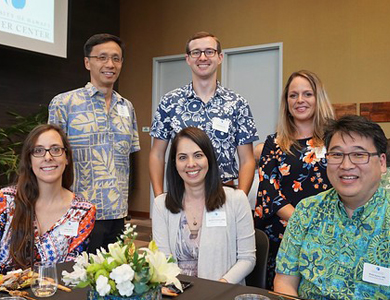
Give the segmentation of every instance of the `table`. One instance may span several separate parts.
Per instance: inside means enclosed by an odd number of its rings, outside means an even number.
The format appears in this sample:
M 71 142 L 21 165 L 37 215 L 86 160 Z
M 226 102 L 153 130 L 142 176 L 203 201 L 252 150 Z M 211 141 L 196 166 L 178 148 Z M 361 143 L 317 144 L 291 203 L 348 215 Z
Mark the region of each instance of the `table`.
M 167 297 L 163 297 L 163 299 L 188 300 L 233 300 L 235 296 L 246 293 L 252 293 L 264 295 L 268 297 L 272 300 L 289 300 L 285 298 L 271 294 L 266 290 L 254 287 L 245 286 L 234 284 L 225 283 L 192 277 L 183 275 L 179 275 L 178 278 L 184 281 L 189 281 L 193 283 L 193 285 L 184 291 L 184 293 L 175 298 Z M 87 299 L 88 288 L 81 289 L 74 289 L 69 293 L 61 290 L 57 290 L 56 294 L 51 297 L 45 298 L 39 298 L 35 297 L 31 290 L 29 289 L 30 296 L 37 299 L 60 300 L 80 300 Z M 72 271 L 73 262 L 71 263 L 58 264 L 57 267 L 59 283 L 63 284 L 61 274 L 63 270 Z M 7 295 L 3 293 L 0 293 L 0 299 Z

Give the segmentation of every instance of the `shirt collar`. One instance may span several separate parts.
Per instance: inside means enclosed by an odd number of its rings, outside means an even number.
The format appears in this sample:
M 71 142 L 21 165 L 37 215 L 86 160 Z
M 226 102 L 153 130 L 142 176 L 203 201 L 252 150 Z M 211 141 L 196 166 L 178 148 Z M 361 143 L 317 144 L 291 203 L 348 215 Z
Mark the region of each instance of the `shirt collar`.
M 99 92 L 96 87 L 95 88 L 91 82 L 89 82 L 85 85 L 85 89 L 86 89 L 89 96 L 92 97 L 97 93 Z
M 362 221 L 370 215 L 376 207 L 383 205 L 385 200 L 386 195 L 385 190 L 381 187 L 379 187 L 370 200 L 365 204 L 363 206 L 359 207 L 353 212 L 352 219 L 359 219 Z M 344 205 L 340 199 L 340 198 L 335 190 L 335 193 L 338 199 L 338 201 L 337 205 L 339 210 L 343 215 L 347 216 L 347 214 Z
M 185 97 L 188 99 L 198 98 L 195 91 L 193 87 L 193 82 L 192 82 L 186 86 L 185 89 Z M 217 81 L 217 83 L 216 90 L 212 99 L 216 98 L 216 96 L 219 96 L 225 99 L 226 93 L 225 89 L 222 87 L 219 81 Z
M 86 89 L 88 94 L 91 98 L 95 96 L 100 91 L 90 82 L 89 82 L 85 85 L 85 89 Z M 117 92 L 114 90 L 113 89 L 112 101 L 115 102 L 115 101 L 122 102 L 124 101 L 123 97 Z

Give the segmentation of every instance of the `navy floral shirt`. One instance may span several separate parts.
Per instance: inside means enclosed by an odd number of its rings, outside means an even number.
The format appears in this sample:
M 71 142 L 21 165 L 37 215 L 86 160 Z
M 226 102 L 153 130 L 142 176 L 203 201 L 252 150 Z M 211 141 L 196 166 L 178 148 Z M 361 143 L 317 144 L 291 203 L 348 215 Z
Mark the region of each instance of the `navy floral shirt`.
M 238 146 L 250 143 L 259 139 L 252 114 L 248 103 L 243 97 L 226 88 L 222 87 L 217 81 L 217 88 L 213 97 L 205 104 L 196 94 L 191 83 L 183 87 L 174 90 L 163 96 L 155 114 L 150 135 L 155 138 L 168 141 L 174 138 L 176 134 L 184 128 L 189 127 L 197 127 L 206 132 L 212 142 L 215 152 L 221 173 L 221 177 L 224 181 L 228 181 L 238 178 L 238 167 L 235 158 L 235 153 Z

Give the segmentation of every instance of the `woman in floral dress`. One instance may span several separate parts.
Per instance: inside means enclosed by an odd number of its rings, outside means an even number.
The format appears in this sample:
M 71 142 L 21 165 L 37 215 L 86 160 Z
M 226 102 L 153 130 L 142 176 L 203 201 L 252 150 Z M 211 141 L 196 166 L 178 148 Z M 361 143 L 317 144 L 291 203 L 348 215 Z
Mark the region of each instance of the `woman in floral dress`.
M 325 148 L 322 139 L 324 125 L 327 119 L 334 117 L 334 113 L 324 88 L 317 75 L 309 71 L 301 70 L 292 74 L 288 80 L 282 96 L 277 133 L 268 136 L 265 143 L 259 165 L 259 175 L 260 179 L 257 202 L 255 210 L 255 221 L 256 227 L 264 231 L 269 236 L 270 246 L 267 275 L 267 288 L 272 289 L 275 272 L 275 261 L 278 249 L 282 239 L 284 231 L 297 203 L 304 198 L 325 191 L 331 187 L 326 174 Z
M 85 250 L 88 243 L 88 237 L 94 226 L 96 209 L 94 205 L 77 197 L 69 190 L 73 182 L 73 173 L 72 154 L 69 143 L 65 135 L 58 126 L 43 124 L 32 130 L 26 139 L 22 150 L 18 181 L 16 186 L 0 189 L 0 272 L 4 273 L 9 270 L 19 268 L 27 268 L 37 261 L 50 262 L 61 262 L 74 260 L 79 253 Z

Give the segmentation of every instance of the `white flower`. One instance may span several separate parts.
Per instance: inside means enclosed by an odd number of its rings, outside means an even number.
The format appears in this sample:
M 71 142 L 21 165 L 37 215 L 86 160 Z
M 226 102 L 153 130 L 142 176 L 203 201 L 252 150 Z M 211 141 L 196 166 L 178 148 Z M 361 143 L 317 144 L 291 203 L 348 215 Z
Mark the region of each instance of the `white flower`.
M 166 259 L 165 254 L 159 251 L 152 252 L 150 249 L 144 249 L 147 253 L 146 259 L 150 262 L 150 269 L 151 277 L 150 281 L 160 283 L 164 282 L 167 284 L 174 284 L 178 289 L 182 290 L 180 282 L 176 277 L 180 273 L 180 269 L 177 264 L 167 262 L 167 257 Z
M 108 282 L 108 278 L 102 275 L 100 275 L 96 281 L 96 289 L 100 296 L 104 296 L 110 293 L 111 287 Z
M 88 260 L 89 258 L 87 253 L 86 252 L 82 252 L 81 255 L 77 256 L 75 260 L 76 264 L 81 267 L 85 267 L 86 268 L 89 264 Z
M 119 244 L 119 243 L 108 244 L 109 253 L 115 260 L 117 262 L 120 264 L 124 264 L 127 262 L 126 259 L 125 255 L 126 247 L 121 247 Z
M 107 259 L 107 263 L 110 264 L 115 261 L 115 259 L 111 257 L 108 257 Z
M 76 285 L 80 282 L 88 280 L 87 279 L 87 273 L 85 268 L 78 266 L 80 265 L 75 264 L 73 267 L 74 271 L 70 273 L 64 270 L 62 273 L 64 283 L 66 284 L 64 285 Z
M 134 272 L 130 265 L 128 264 L 122 264 L 124 265 L 119 266 L 112 270 L 112 271 L 110 274 L 110 278 L 114 280 L 118 284 L 129 281 L 130 282 L 133 280 L 134 276 Z
M 96 254 L 97 255 L 93 254 L 89 254 L 90 258 L 92 258 L 94 263 L 98 264 L 102 264 L 105 260 L 104 256 L 103 255 L 103 254 L 107 254 L 106 250 L 102 248 L 100 249 L 102 250 L 97 249 Z
M 121 296 L 131 296 L 133 293 L 134 286 L 132 282 L 130 281 L 124 281 L 126 282 L 117 283 L 117 285 L 116 286 Z

